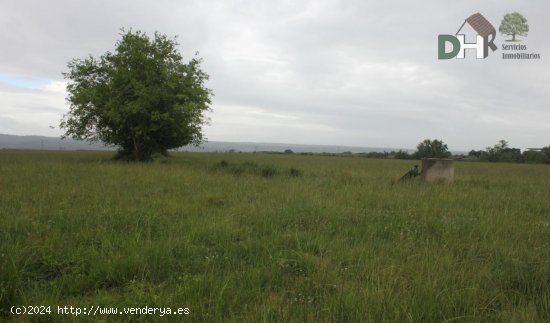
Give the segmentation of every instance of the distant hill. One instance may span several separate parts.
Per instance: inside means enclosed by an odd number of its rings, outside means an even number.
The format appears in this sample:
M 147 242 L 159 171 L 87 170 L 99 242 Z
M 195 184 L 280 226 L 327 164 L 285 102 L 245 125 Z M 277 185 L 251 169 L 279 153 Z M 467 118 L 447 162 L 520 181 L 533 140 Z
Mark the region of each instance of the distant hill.
M 72 140 L 73 139 L 62 139 L 58 137 L 32 136 L 21 136 L 0 134 L 0 149 L 14 149 L 37 150 L 115 150 L 115 148 L 106 146 L 102 143 L 97 143 L 89 144 L 88 142 Z
M 378 148 L 328 145 L 312 145 L 269 143 L 237 142 L 224 142 L 213 141 L 203 143 L 200 147 L 186 146 L 176 150 L 181 151 L 204 152 L 226 152 L 230 151 L 241 152 L 283 152 L 288 149 L 298 153 L 302 152 L 323 153 L 340 153 L 347 152 L 358 153 L 379 152 L 400 150 L 395 148 Z M 63 139 L 56 137 L 32 136 L 21 136 L 0 134 L 0 149 L 52 150 L 115 150 L 115 147 L 97 143 L 90 144 L 84 141 L 78 141 L 70 139 Z M 411 152 L 414 150 L 402 149 Z

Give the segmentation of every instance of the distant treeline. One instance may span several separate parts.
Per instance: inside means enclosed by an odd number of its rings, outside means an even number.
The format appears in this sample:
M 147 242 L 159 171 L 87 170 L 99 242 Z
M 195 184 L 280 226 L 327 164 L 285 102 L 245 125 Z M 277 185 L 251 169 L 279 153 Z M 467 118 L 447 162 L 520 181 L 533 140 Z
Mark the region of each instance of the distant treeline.
M 473 161 L 496 162 L 521 163 L 543 163 L 550 164 L 550 146 L 537 149 L 529 149 L 522 152 L 521 149 L 509 147 L 508 143 L 504 140 L 500 140 L 497 144 L 492 147 L 488 147 L 484 150 L 472 150 L 466 155 L 453 155 L 449 157 L 458 160 Z M 400 151 L 395 151 L 380 153 L 357 154 L 369 158 L 383 158 L 406 159 L 417 159 L 431 156 L 419 156 L 418 152 L 410 154 L 406 151 L 398 150 Z
M 509 147 L 507 142 L 504 140 L 500 140 L 494 147 L 487 147 L 485 151 L 481 150 L 477 151 L 472 149 L 465 158 L 481 161 L 494 162 L 505 162 L 528 163 L 543 163 L 550 164 L 550 146 L 545 147 L 538 149 L 529 149 L 522 152 L 519 148 L 515 148 Z
M 451 158 L 456 160 L 473 161 L 522 163 L 543 163 L 550 164 L 550 146 L 536 149 L 529 149 L 522 152 L 521 149 L 509 147 L 508 142 L 504 140 L 500 140 L 497 144 L 492 147 L 488 147 L 484 150 L 472 150 L 467 154 L 456 154 L 452 155 L 448 150 L 445 144 L 441 141 L 433 140 L 435 141 L 425 140 L 418 145 L 416 152 L 412 153 L 404 150 L 377 152 L 370 152 L 354 153 L 347 151 L 340 153 L 298 153 L 302 155 L 315 155 L 338 156 L 342 157 L 349 156 L 354 156 L 367 158 L 386 159 L 393 159 L 414 160 L 433 157 L 442 158 Z M 293 150 L 287 149 L 284 154 L 294 154 Z M 269 153 L 283 154 L 280 152 L 262 152 Z

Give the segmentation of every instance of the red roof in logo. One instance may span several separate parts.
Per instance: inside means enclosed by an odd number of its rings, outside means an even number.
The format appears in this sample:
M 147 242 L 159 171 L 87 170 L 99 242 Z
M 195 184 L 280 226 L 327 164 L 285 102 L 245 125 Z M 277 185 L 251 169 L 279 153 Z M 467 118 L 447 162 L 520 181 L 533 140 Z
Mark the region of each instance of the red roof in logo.
M 476 13 L 467 18 L 466 21 L 480 36 L 485 37 L 489 35 L 495 31 L 495 29 L 491 23 L 482 15 L 480 13 Z

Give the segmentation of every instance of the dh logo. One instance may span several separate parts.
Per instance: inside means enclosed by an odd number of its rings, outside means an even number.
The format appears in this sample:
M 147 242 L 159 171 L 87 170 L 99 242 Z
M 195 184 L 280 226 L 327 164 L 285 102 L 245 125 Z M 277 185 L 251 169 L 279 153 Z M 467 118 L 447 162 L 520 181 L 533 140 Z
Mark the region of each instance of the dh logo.
M 451 35 L 438 35 L 438 59 L 450 59 L 455 57 L 461 59 L 465 59 L 465 51 L 468 49 L 476 49 L 476 58 L 480 59 L 488 56 L 490 48 L 493 52 L 497 50 L 497 46 L 493 43 L 496 36 L 496 31 L 492 24 L 482 15 L 480 13 L 476 13 L 466 19 L 458 31 L 455 36 Z M 467 22 L 477 33 L 476 43 L 466 43 L 464 34 L 459 34 L 459 33 Z M 446 51 L 446 45 L 448 42 L 451 46 L 452 50 L 449 52 Z

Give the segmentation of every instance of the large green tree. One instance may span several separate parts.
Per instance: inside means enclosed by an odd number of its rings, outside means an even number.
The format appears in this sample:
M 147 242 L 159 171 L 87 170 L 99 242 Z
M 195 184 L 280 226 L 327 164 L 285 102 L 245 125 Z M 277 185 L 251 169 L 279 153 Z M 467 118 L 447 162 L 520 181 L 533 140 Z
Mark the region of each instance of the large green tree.
M 201 59 L 196 57 L 184 64 L 182 55 L 177 50 L 178 44 L 175 39 L 156 32 L 152 38 L 140 31 L 122 31 L 121 38 L 117 43 L 114 53 L 108 52 L 98 58 L 73 59 L 68 65 L 69 71 L 63 74 L 68 81 L 67 87 L 70 110 L 61 122 L 61 128 L 65 130 L 65 136 L 80 140 L 99 141 L 120 147 L 118 156 L 131 160 L 140 161 L 149 161 L 154 153 L 166 154 L 168 150 L 190 144 L 198 144 L 203 140 L 202 127 L 207 120 L 204 113 L 210 109 L 212 92 L 204 86 L 208 76 L 200 67 Z
M 414 158 L 446 158 L 452 156 L 448 149 L 448 146 L 441 140 L 434 139 L 436 140 L 425 139 L 417 145 L 417 151 L 413 155 Z
M 504 16 L 499 28 L 499 32 L 506 35 L 512 36 L 512 39 L 508 41 L 516 41 L 516 35 L 526 36 L 529 30 L 529 25 L 527 24 L 527 20 L 524 16 L 516 12 L 512 12 L 514 13 L 509 13 Z

